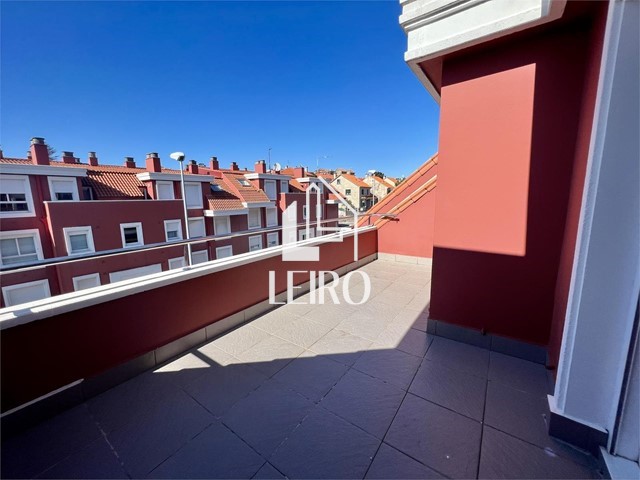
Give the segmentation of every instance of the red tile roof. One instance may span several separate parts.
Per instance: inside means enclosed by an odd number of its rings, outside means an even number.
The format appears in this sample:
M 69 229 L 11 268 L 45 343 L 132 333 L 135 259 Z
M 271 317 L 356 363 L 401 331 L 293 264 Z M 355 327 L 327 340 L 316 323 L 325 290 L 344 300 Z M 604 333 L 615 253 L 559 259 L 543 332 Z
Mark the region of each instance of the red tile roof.
M 300 192 L 305 192 L 305 188 L 296 180 L 292 178 L 292 179 L 289 180 L 289 186 L 296 190 Z M 290 192 L 293 193 L 297 193 L 295 192 Z
M 207 197 L 210 210 L 236 210 L 245 208 L 240 198 L 234 194 L 230 186 L 226 183 L 224 179 L 214 179 L 211 183 L 220 187 L 220 191 L 212 191 Z
M 367 188 L 371 188 L 372 187 L 354 175 L 348 174 L 342 174 L 341 176 L 353 184 L 359 187 Z
M 242 202 L 251 203 L 268 202 L 270 201 L 264 191 L 255 187 L 247 180 L 245 178 L 243 173 L 237 173 L 224 172 L 223 177 L 233 193 L 239 197 Z M 248 182 L 248 185 L 242 185 L 242 181 Z

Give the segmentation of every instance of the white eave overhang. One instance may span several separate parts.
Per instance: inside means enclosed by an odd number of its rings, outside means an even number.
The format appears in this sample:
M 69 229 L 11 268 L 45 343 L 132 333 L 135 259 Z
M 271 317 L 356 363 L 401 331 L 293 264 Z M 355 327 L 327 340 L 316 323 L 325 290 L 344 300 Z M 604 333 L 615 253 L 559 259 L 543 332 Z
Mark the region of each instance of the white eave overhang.
M 148 172 L 141 172 L 136 175 L 140 181 L 180 181 L 182 176 L 178 173 Z M 214 180 L 214 177 L 210 175 L 185 174 L 184 177 L 185 182 L 196 182 L 209 183 Z
M 244 215 L 248 214 L 248 207 L 243 209 L 227 210 L 204 210 L 204 216 L 207 217 L 232 216 L 233 215 Z
M 440 94 L 419 65 L 422 62 L 539 25 L 556 20 L 562 16 L 567 0 L 400 0 L 402 11 L 398 21 L 408 37 L 407 50 L 404 57 L 409 66 L 436 101 L 440 103 Z
M 261 179 L 280 180 L 288 180 L 292 178 L 291 176 L 287 175 L 276 174 L 264 173 L 249 173 L 244 175 L 245 178 L 249 180 Z
M 77 167 L 68 167 L 44 165 L 16 164 L 0 164 L 0 173 L 3 174 L 39 175 L 51 176 L 74 177 L 87 177 L 87 171 L 85 168 Z
M 320 179 L 319 178 L 311 177 L 302 177 L 304 178 L 299 178 L 296 180 L 300 183 L 322 183 Z
M 274 201 L 271 201 L 267 202 L 243 202 L 243 205 L 247 208 L 266 208 L 275 207 L 275 203 Z

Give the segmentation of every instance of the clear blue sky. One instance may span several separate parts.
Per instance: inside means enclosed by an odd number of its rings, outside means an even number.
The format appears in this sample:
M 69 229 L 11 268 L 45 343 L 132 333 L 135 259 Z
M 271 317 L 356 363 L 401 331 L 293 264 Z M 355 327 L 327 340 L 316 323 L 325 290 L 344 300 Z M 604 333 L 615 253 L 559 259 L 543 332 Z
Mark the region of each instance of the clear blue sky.
M 400 8 L 396 1 L 377 2 L 1 2 L 2 57 L 1 142 L 5 155 L 24 157 L 31 137 L 42 136 L 59 152 L 68 149 L 84 160 L 88 151 L 97 151 L 102 163 L 121 164 L 124 156 L 133 156 L 141 163 L 147 152 L 158 151 L 165 166 L 173 166 L 167 154 L 180 149 L 190 158 L 206 163 L 211 155 L 217 155 L 224 167 L 233 161 L 249 168 L 272 147 L 272 161 L 287 165 L 315 166 L 317 156 L 328 156 L 319 163 L 326 168 L 349 167 L 362 174 L 369 169 L 378 169 L 393 177 L 410 173 L 437 150 L 438 107 L 402 60 L 407 40 L 398 23 Z

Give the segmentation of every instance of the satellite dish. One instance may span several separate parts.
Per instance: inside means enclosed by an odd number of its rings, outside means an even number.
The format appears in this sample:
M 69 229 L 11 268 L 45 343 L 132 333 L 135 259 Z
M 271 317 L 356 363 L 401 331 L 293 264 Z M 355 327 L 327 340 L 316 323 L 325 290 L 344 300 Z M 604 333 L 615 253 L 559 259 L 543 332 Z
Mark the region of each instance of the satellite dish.
M 280 164 L 276 162 L 273 167 L 275 171 L 279 171 L 281 170 L 281 166 Z

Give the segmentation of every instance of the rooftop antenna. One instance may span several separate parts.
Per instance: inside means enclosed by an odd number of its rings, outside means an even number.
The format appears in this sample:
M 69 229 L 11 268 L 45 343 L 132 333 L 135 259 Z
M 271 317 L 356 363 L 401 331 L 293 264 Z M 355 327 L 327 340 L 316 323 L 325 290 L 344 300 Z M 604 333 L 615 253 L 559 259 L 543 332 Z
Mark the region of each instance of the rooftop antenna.
M 272 148 L 270 146 L 268 149 L 268 169 L 270 172 L 271 168 L 271 152 Z

